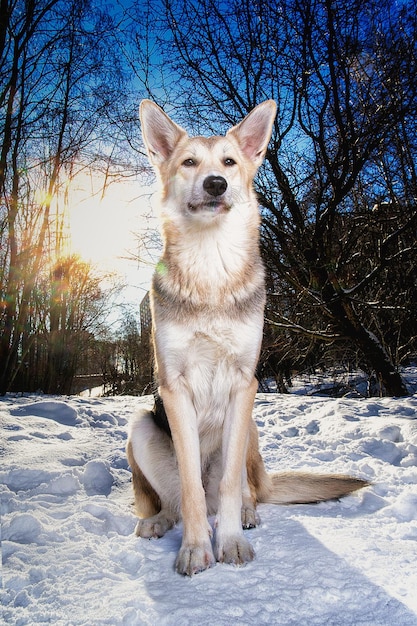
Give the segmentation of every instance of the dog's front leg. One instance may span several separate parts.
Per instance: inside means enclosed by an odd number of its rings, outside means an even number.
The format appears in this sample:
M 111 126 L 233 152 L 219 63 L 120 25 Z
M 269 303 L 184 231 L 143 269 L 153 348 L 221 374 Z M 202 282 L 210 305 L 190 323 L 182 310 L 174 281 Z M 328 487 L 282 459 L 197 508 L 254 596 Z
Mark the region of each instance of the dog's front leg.
M 250 561 L 254 558 L 254 550 L 243 534 L 241 518 L 242 496 L 242 467 L 245 462 L 249 425 L 254 401 L 257 390 L 257 382 L 254 378 L 252 382 L 246 389 L 239 390 L 231 403 L 225 423 L 223 437 L 223 475 L 220 483 L 219 494 L 219 503 L 216 528 L 215 555 L 218 561 L 240 565 Z
M 180 574 L 190 575 L 200 572 L 212 566 L 215 562 L 211 542 L 211 528 L 207 519 L 205 494 L 202 484 L 201 475 L 200 446 L 195 409 L 187 393 L 171 391 L 168 387 L 161 387 L 160 392 L 169 422 L 177 458 L 181 489 L 181 508 L 183 524 L 183 538 L 181 547 L 176 560 L 176 569 Z

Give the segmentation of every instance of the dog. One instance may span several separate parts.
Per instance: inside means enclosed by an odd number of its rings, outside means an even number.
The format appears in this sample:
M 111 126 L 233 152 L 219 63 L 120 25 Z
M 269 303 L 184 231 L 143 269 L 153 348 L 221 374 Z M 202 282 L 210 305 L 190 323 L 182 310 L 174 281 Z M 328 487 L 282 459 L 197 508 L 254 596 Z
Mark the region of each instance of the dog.
M 175 567 L 180 574 L 192 575 L 211 567 L 216 561 L 242 565 L 254 559 L 254 552 L 242 529 L 258 526 L 257 503 L 307 503 L 339 498 L 366 485 L 366 481 L 343 475 L 314 475 L 299 473 L 267 474 L 259 451 L 257 427 L 251 415 L 258 386 L 255 373 L 262 341 L 265 298 L 264 271 L 259 251 L 259 211 L 252 181 L 265 156 L 276 114 L 276 104 L 272 99 L 261 103 L 223 136 L 191 137 L 152 101 L 143 100 L 140 109 L 142 133 L 149 158 L 159 178 L 163 253 L 152 280 L 151 303 L 156 376 L 159 385 L 153 409 L 141 410 L 130 423 L 127 450 L 139 520 L 135 535 L 146 538 L 161 537 L 182 518 L 183 536 Z M 214 544 L 208 517 L 216 514 Z

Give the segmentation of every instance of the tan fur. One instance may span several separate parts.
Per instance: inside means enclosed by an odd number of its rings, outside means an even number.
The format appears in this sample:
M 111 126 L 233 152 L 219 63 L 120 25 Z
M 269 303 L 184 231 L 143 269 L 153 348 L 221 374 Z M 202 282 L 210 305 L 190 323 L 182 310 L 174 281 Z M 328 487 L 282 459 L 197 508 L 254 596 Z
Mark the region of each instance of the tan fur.
M 160 512 L 161 508 L 161 503 L 158 495 L 147 480 L 136 461 L 133 453 L 131 441 L 128 441 L 126 448 L 128 462 L 132 472 L 132 481 L 134 493 L 136 511 L 139 517 L 147 518 L 151 517 Z
M 259 451 L 257 427 L 251 415 L 258 384 L 254 376 L 260 349 L 265 299 L 264 273 L 259 251 L 259 213 L 251 182 L 266 152 L 276 109 L 274 101 L 265 101 L 223 137 L 191 137 L 152 102 L 144 101 L 141 106 L 142 130 L 149 157 L 159 177 L 161 192 L 161 218 L 164 250 L 153 279 L 151 294 L 154 346 L 160 396 L 168 419 L 171 437 L 156 422 L 156 414 L 145 408 L 131 421 L 127 451 L 132 473 L 136 505 L 140 517 L 135 532 L 142 537 L 160 537 L 182 517 L 183 540 L 176 562 L 177 572 L 190 575 L 210 567 L 216 561 L 243 564 L 253 559 L 255 553 L 241 530 L 259 524 L 256 506 L 259 502 L 283 503 L 312 502 L 340 497 L 365 485 L 363 481 L 344 476 L 320 476 L 287 473 L 270 476 L 266 471 Z M 207 515 L 216 515 L 214 552 Z

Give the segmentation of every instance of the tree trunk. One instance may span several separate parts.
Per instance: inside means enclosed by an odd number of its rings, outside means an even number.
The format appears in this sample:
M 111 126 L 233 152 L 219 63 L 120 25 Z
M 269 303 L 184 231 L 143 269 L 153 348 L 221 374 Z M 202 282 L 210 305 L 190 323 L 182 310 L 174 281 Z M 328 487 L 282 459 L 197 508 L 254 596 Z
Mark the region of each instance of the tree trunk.
M 333 314 L 336 322 L 345 337 L 351 340 L 357 345 L 370 369 L 374 371 L 377 378 L 382 384 L 385 389 L 386 394 L 390 396 L 403 397 L 410 395 L 400 375 L 396 370 L 389 356 L 376 336 L 364 327 L 357 314 L 350 300 L 339 299 L 332 302 L 328 303 L 328 308 Z

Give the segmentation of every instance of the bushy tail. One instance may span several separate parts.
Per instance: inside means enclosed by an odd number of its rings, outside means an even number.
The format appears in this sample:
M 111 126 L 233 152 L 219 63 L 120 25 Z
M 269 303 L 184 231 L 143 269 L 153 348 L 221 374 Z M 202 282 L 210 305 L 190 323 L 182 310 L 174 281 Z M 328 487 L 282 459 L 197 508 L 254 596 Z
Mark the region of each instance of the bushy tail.
M 313 503 L 340 498 L 369 485 L 367 481 L 349 476 L 345 475 L 339 475 L 315 474 L 300 472 L 285 472 L 277 474 L 269 475 L 270 481 L 269 489 L 263 491 L 260 502 L 276 504 L 290 504 Z

